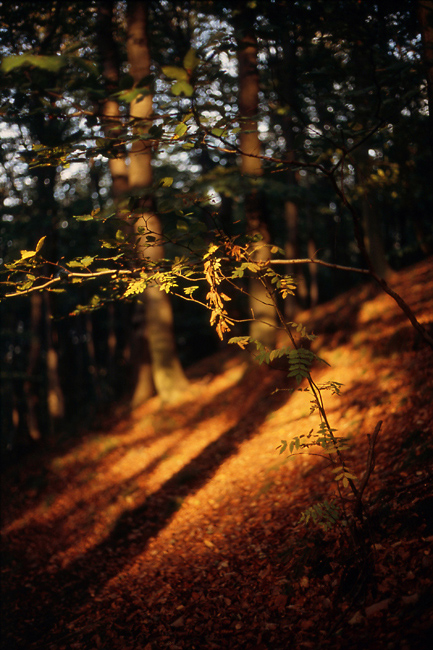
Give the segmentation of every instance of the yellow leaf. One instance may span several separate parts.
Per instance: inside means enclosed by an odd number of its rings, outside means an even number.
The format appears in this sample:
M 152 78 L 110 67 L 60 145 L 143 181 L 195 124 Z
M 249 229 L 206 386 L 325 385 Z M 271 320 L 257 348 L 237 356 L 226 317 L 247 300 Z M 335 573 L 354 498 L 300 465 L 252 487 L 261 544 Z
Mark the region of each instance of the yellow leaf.
M 38 242 L 36 246 L 36 253 L 40 251 L 43 245 L 46 238 L 46 236 L 43 236 Z
M 193 95 L 194 89 L 192 85 L 190 84 L 185 80 L 180 80 L 175 83 L 172 87 L 172 91 L 173 95 L 178 96 L 182 94 L 182 93 L 187 97 L 189 97 Z
M 200 61 L 200 59 L 196 56 L 196 52 L 192 47 L 187 53 L 184 58 L 183 63 L 184 68 L 188 71 L 192 71 L 199 65 Z
M 36 251 L 32 251 L 22 250 L 20 251 L 21 255 L 21 260 L 28 259 L 35 256 L 36 255 Z
M 186 124 L 182 123 L 181 123 L 177 125 L 175 129 L 175 134 L 178 138 L 183 136 L 187 131 L 188 128 Z
M 162 69 L 163 72 L 168 78 L 177 80 L 178 81 L 188 81 L 189 76 L 186 70 L 182 68 L 174 66 L 163 66 Z

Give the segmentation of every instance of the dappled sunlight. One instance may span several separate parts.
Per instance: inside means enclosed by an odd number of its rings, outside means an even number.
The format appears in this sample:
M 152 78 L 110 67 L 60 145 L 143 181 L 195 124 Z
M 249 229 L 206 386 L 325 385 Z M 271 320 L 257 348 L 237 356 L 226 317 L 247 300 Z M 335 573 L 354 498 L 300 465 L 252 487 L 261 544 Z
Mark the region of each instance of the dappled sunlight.
M 309 529 L 300 522 L 300 515 L 313 504 L 338 499 L 338 490 L 329 460 L 318 446 L 305 453 L 280 453 L 281 444 L 319 430 L 319 413 L 310 413 L 311 397 L 304 384 L 289 386 L 283 372 L 245 364 L 241 358 L 228 365 L 216 355 L 193 377 L 191 389 L 182 402 L 164 408 L 156 397 L 101 434 L 88 435 L 66 452 L 48 460 L 35 478 L 44 478 L 40 488 L 22 489 L 22 499 L 7 506 L 3 534 L 12 555 L 5 573 L 12 590 L 20 590 L 20 576 L 26 575 L 30 601 L 43 592 L 42 603 L 58 621 L 65 613 L 72 629 L 98 628 L 127 620 L 145 635 L 148 628 L 165 637 L 192 629 L 195 635 L 237 635 L 243 639 L 256 638 L 259 631 L 290 630 L 304 618 L 314 619 L 314 601 L 332 599 L 345 556 L 344 537 L 336 537 L 334 530 Z M 397 514 L 403 507 L 398 501 L 407 491 L 390 491 L 389 482 L 409 481 L 417 486 L 428 478 L 428 444 L 433 416 L 432 351 L 414 348 L 412 341 L 392 356 L 377 351 L 390 349 L 388 331 L 405 322 L 395 307 L 378 295 L 357 311 L 358 327 L 344 342 L 327 348 L 319 335 L 316 352 L 331 365 L 317 364 L 313 371 L 316 383 L 341 382 L 341 396 L 323 391 L 328 418 L 337 435 L 348 439 L 347 461 L 358 482 L 366 471 L 370 437 L 379 420 L 383 420 L 376 451 L 376 465 L 365 493 L 374 514 L 378 494 L 393 494 Z M 401 570 L 394 579 L 385 568 L 401 546 L 390 547 L 378 529 L 377 559 L 379 592 L 387 594 L 390 588 L 411 594 L 411 582 Z M 424 549 L 422 536 L 411 533 L 410 571 L 415 575 Z M 433 278 L 423 284 L 430 300 L 422 300 L 421 318 L 432 308 Z M 333 304 L 321 308 L 324 319 L 333 317 Z M 413 438 L 416 442 L 408 459 L 402 452 Z M 55 623 L 53 638 L 63 635 L 62 625 Z M 332 547 L 331 562 L 323 550 Z M 371 339 L 378 350 L 369 354 Z M 342 488 L 342 495 L 350 500 L 349 490 Z

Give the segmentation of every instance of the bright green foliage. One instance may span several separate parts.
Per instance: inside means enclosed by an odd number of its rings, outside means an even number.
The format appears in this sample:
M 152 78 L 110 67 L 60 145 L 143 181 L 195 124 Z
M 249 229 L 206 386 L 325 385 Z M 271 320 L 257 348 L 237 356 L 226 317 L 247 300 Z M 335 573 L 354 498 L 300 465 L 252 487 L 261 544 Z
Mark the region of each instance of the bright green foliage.
M 6 73 L 10 72 L 22 66 L 35 67 L 52 72 L 57 72 L 68 63 L 67 58 L 62 56 L 46 56 L 30 54 L 21 55 L 6 57 L 2 60 L 1 66 L 1 70 Z

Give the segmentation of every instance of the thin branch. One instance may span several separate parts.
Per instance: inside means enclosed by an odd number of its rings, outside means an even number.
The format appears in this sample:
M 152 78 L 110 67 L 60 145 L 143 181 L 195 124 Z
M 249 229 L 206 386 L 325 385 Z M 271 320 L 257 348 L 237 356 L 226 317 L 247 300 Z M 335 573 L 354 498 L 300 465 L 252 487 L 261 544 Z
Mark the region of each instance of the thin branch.
M 334 269 L 349 272 L 354 272 L 366 275 L 370 275 L 370 271 L 367 269 L 361 269 L 354 267 L 345 266 L 327 262 L 313 258 L 305 258 L 303 259 L 277 260 L 270 260 L 265 264 L 278 265 L 287 265 L 312 263 Z
M 360 217 L 355 207 L 348 199 L 343 189 L 340 188 L 333 174 L 329 174 L 328 176 L 337 194 L 351 214 L 354 227 L 355 236 L 358 247 L 369 269 L 368 273 L 383 290 L 395 301 L 411 323 L 414 328 L 421 336 L 426 343 L 433 349 L 433 339 L 427 331 L 416 318 L 414 313 L 404 299 L 390 287 L 384 279 L 377 275 L 373 268 L 371 260 L 364 241 Z
M 68 272 L 66 278 L 60 276 L 52 278 L 43 284 L 31 287 L 28 289 L 22 291 L 18 291 L 4 295 L 4 298 L 8 298 L 28 295 L 36 291 L 41 291 L 49 288 L 58 283 L 75 278 L 95 279 L 97 277 L 113 275 L 131 275 L 133 271 L 125 270 L 111 270 L 107 271 L 99 271 L 84 273 L 72 272 Z

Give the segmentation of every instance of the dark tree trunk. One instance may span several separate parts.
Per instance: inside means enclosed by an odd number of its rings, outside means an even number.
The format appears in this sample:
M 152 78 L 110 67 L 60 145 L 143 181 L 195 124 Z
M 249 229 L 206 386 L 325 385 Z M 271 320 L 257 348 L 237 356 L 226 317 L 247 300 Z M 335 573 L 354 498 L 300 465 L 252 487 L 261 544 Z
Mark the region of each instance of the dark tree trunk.
M 261 152 L 257 120 L 259 96 L 259 79 L 257 67 L 257 41 L 253 29 L 254 13 L 241 2 L 238 4 L 240 9 L 236 17 L 236 25 L 239 33 L 238 42 L 239 86 L 239 110 L 241 118 L 240 148 L 242 153 L 241 158 L 241 173 L 249 184 L 245 198 L 245 209 L 248 234 L 253 236 L 259 234 L 263 239 L 252 245 L 252 255 L 255 260 L 264 262 L 270 259 L 270 249 L 265 245 L 270 243 L 270 237 L 264 209 L 264 201 L 260 199 L 258 191 L 254 187 L 253 182 L 263 174 L 260 156 Z M 267 290 L 260 280 L 253 278 L 250 282 L 249 289 L 250 299 L 249 306 L 253 320 L 250 327 L 250 336 L 273 350 L 276 344 L 276 312 Z

